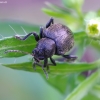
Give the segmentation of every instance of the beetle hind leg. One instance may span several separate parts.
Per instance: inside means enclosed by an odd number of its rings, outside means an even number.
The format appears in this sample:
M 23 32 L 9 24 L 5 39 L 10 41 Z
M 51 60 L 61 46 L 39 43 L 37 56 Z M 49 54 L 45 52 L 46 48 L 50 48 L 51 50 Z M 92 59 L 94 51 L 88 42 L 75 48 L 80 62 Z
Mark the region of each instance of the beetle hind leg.
M 62 55 L 65 59 L 66 57 L 66 61 L 71 62 L 76 60 L 78 58 L 74 55 Z

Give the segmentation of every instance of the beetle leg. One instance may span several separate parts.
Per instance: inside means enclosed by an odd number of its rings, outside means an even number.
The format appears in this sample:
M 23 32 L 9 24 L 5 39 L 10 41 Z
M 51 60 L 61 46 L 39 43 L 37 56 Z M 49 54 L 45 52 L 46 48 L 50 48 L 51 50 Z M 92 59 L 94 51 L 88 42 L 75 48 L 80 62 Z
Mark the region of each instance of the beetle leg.
M 54 66 L 56 66 L 56 62 L 55 61 L 51 56 L 50 59 Z
M 35 60 L 34 58 L 33 56 L 32 61 L 34 59 L 33 63 L 32 62 L 33 68 L 35 71 L 36 69 L 36 65 L 40 66 L 41 67 L 42 67 L 41 63 L 40 65 L 39 62 L 37 62 L 36 58 Z
M 47 67 L 48 61 L 48 59 L 46 57 L 44 60 L 44 66 L 42 67 Z
M 38 63 L 39 62 L 34 62 L 33 65 L 33 69 L 35 69 L 36 70 L 35 64 L 36 65 L 37 65 L 41 67 L 42 67 L 42 64 Z
M 35 62 L 31 65 L 33 65 L 33 69 L 36 70 L 36 62 Z
M 33 62 L 34 57 L 33 56 L 32 61 L 33 69 L 36 70 L 36 61 L 34 60 Z
M 52 24 L 50 23 L 54 24 L 54 19 L 53 18 L 49 18 L 51 19 L 47 22 L 46 27 L 47 28 Z
M 44 68 L 45 67 L 47 67 L 48 59 L 46 57 L 44 60 L 44 65 L 41 64 L 35 61 L 34 61 L 33 65 L 33 69 L 36 70 L 36 65 L 40 66 L 41 68 L 42 66 L 42 70 L 43 70 L 45 74 L 47 79 L 48 79 L 48 74 Z
M 48 74 L 50 72 L 49 65 L 50 64 L 47 64 L 47 68 Z
M 78 58 L 74 55 L 61 55 L 65 58 L 68 58 L 66 59 L 68 62 L 73 61 L 74 61 Z
M 39 39 L 39 36 L 36 34 L 38 33 L 32 32 L 28 34 L 22 38 L 18 36 L 16 36 L 14 37 L 20 40 L 26 40 L 31 34 L 34 35 L 36 41 L 40 40 Z
M 42 68 L 45 74 L 47 79 L 48 79 L 48 74 L 44 68 L 44 67 L 48 67 L 47 63 L 48 65 L 48 59 L 46 57 L 44 60 L 44 66 L 43 64 Z
M 40 38 L 44 37 L 42 36 L 43 32 L 43 27 L 40 27 Z
M 53 65 L 56 66 L 56 63 L 54 59 L 50 57 L 50 59 L 52 63 L 53 64 L 47 64 L 47 68 L 48 74 L 50 72 L 49 65 Z
M 43 65 L 37 62 L 34 62 L 33 65 L 34 70 L 36 66 L 34 65 L 37 65 L 43 68 L 41 69 L 43 70 L 45 74 L 47 79 L 48 79 L 48 74 L 44 68 L 49 66 L 46 64 L 48 63 L 48 59 L 46 57 L 44 60 L 44 64 Z

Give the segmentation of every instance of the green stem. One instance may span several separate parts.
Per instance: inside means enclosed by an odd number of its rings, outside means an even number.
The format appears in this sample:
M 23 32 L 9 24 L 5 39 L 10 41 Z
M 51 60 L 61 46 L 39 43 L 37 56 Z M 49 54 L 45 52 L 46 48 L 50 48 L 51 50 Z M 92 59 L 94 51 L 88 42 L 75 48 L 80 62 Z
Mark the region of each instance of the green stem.
M 98 81 L 100 77 L 100 71 L 98 71 L 96 72 L 89 77 L 84 81 L 75 89 L 74 90 L 73 92 L 68 95 L 65 99 L 66 100 L 81 100 L 89 91 L 93 86 L 93 85 L 97 83 L 97 79 Z

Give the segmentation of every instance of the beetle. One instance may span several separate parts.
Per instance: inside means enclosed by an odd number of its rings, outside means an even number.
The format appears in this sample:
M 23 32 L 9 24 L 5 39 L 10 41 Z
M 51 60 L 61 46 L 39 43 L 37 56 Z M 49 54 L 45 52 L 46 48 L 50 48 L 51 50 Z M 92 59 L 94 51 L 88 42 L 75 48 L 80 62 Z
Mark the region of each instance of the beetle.
M 33 67 L 35 70 L 35 65 L 37 65 L 41 66 L 43 70 L 46 75 L 47 79 L 48 77 L 48 75 L 46 71 L 45 72 L 45 68 L 46 66 L 48 71 L 49 69 L 48 59 L 49 57 L 51 61 L 54 66 L 56 66 L 56 62 L 55 61 L 52 57 L 53 55 L 57 55 L 61 56 L 65 58 L 69 61 L 73 61 L 78 57 L 71 55 L 65 55 L 65 53 L 69 51 L 74 45 L 74 37 L 72 31 L 66 26 L 60 23 L 54 24 L 54 20 L 55 19 L 51 18 L 50 19 L 47 23 L 45 27 L 40 27 L 40 29 L 39 36 L 36 32 L 32 32 L 28 34 L 22 38 L 18 36 L 16 36 L 14 37 L 20 40 L 25 40 L 31 35 L 33 35 L 35 39 L 37 42 L 36 48 L 34 50 L 33 48 L 32 55 L 34 60 Z M 8 50 L 8 52 L 20 52 L 17 50 Z M 40 60 L 44 60 L 44 64 L 43 65 L 39 63 Z

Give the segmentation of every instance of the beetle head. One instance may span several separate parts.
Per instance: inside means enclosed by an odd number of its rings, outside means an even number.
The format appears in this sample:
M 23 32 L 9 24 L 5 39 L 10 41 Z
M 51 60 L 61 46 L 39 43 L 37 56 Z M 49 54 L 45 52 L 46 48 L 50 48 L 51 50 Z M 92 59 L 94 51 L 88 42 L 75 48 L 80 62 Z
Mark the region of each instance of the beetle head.
M 35 48 L 32 52 L 32 53 L 34 56 L 35 60 L 38 59 L 39 60 L 43 60 L 44 58 L 44 50 L 37 48 Z

